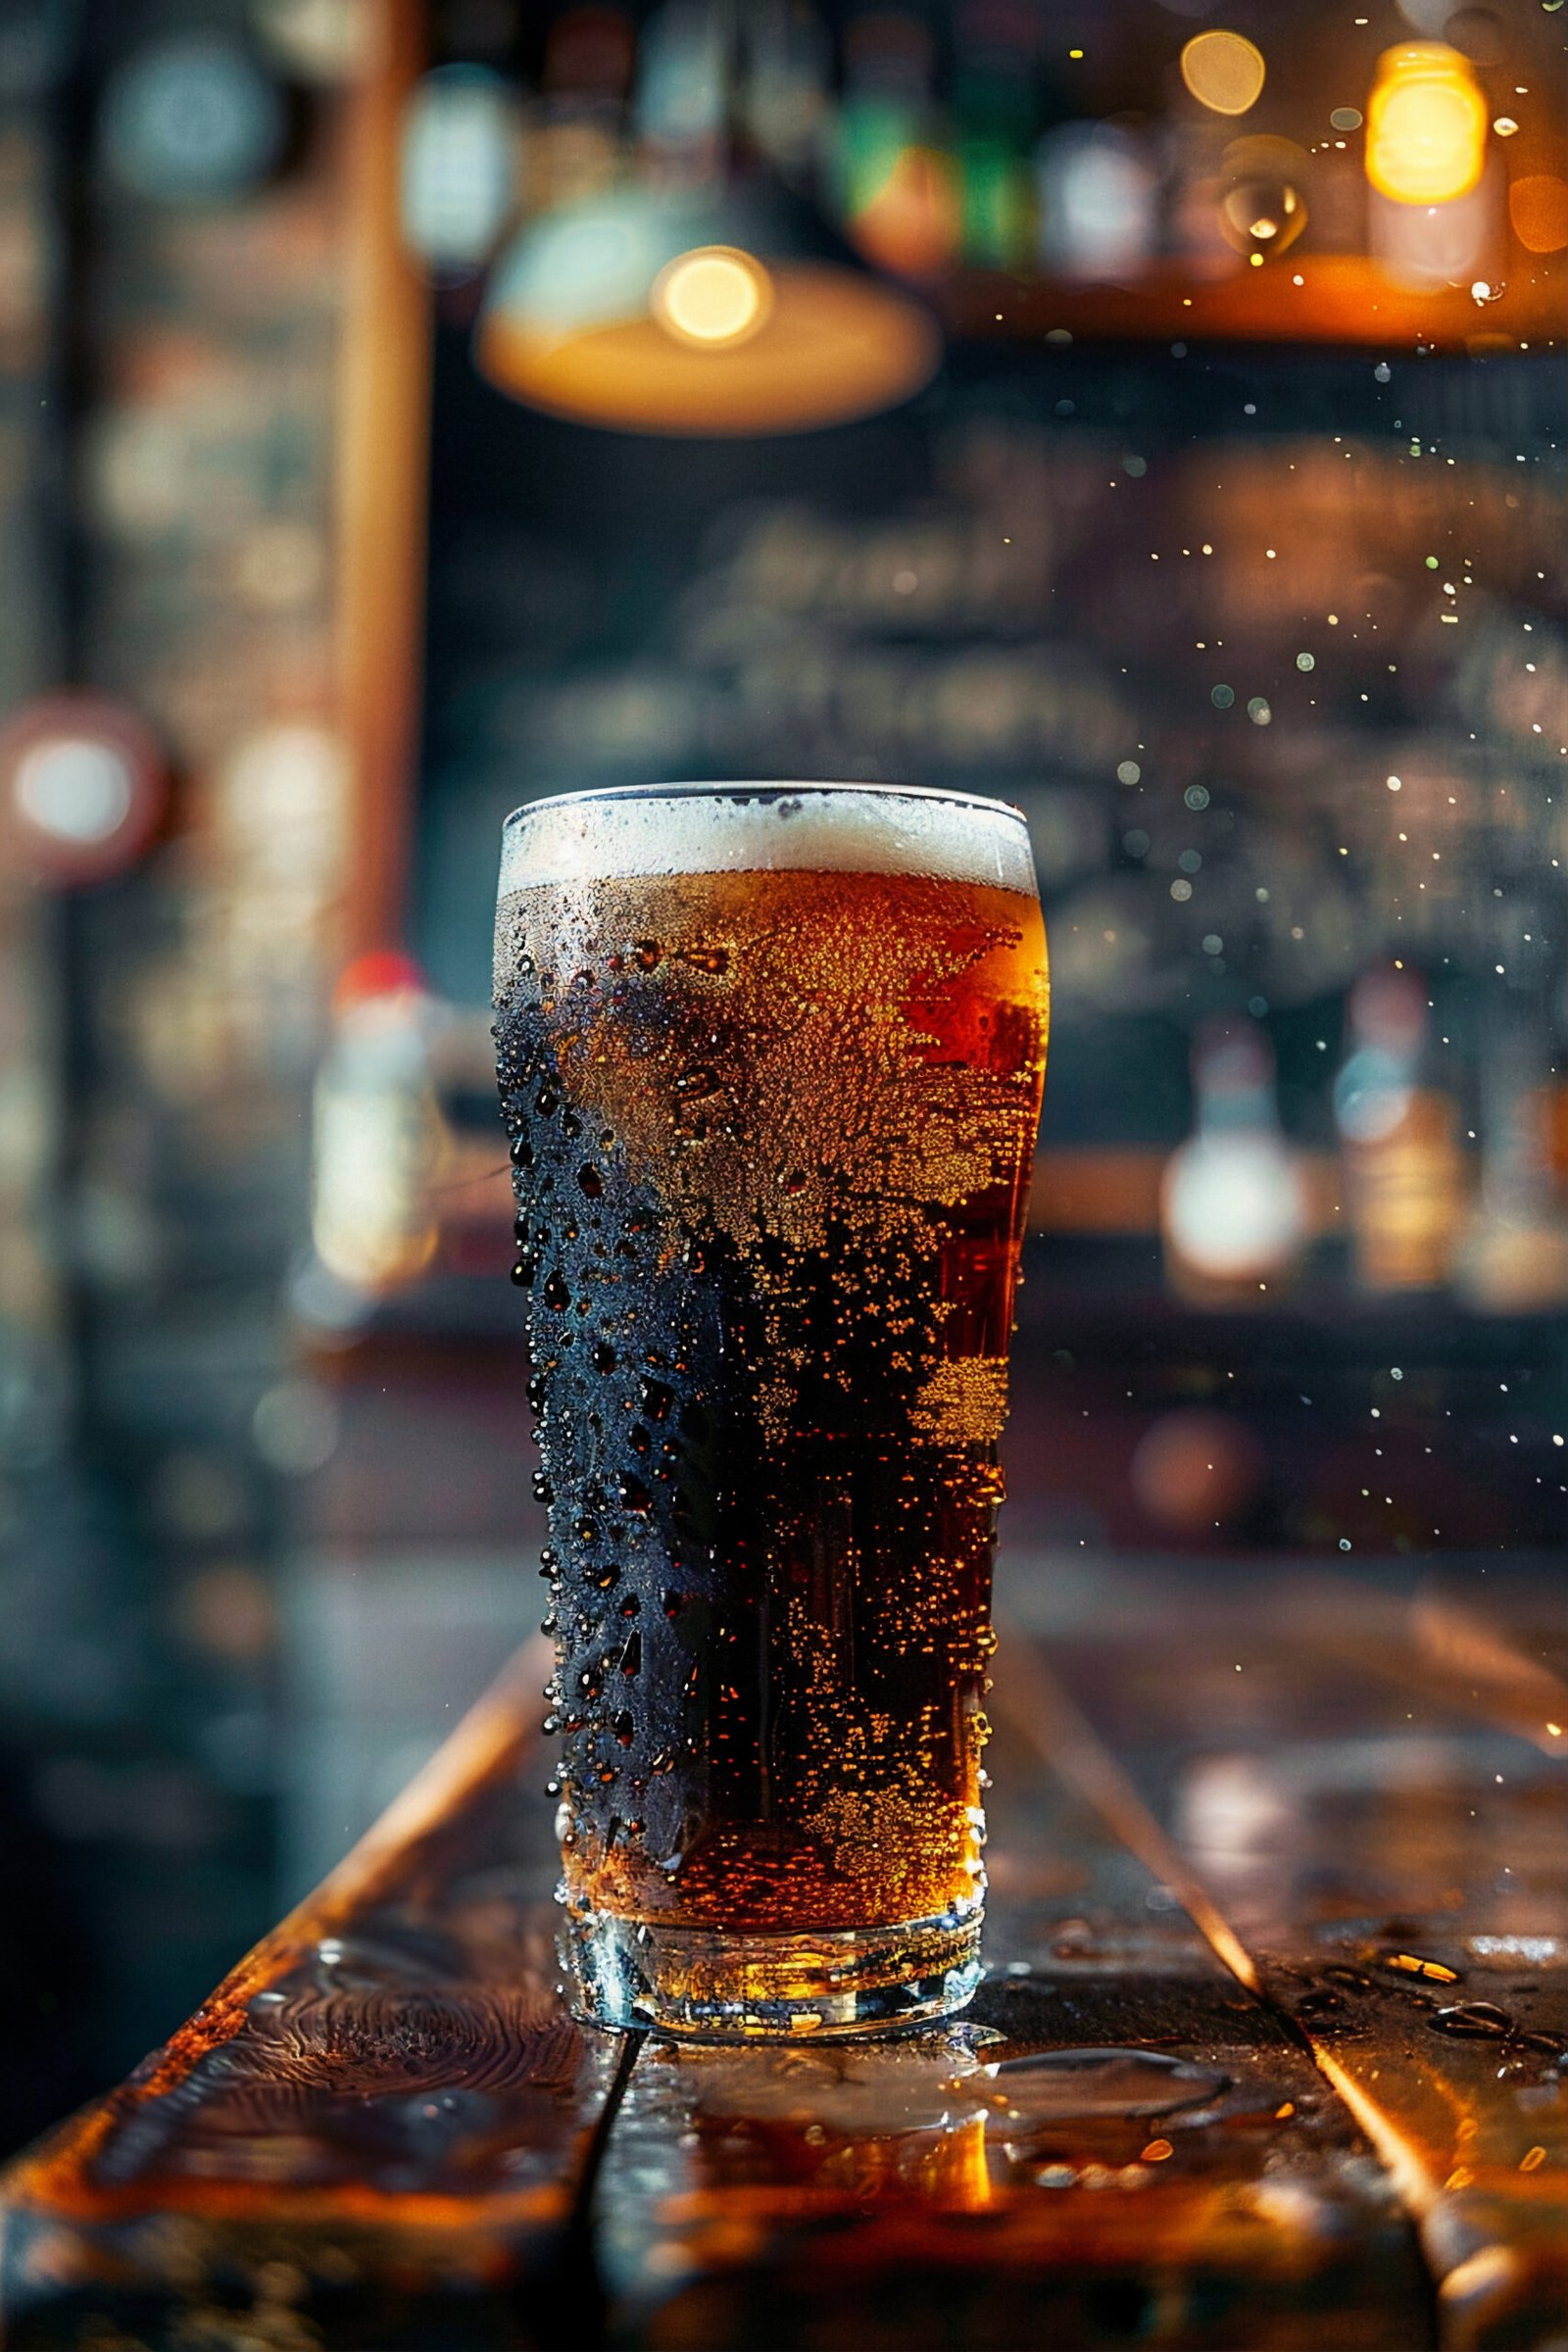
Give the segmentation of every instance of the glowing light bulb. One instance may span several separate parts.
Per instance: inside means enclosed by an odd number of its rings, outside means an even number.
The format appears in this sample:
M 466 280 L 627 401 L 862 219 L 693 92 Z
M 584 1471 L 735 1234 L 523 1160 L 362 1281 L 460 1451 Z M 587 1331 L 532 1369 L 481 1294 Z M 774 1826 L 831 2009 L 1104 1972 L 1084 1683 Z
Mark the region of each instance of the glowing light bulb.
M 1379 193 L 1401 204 L 1431 205 L 1450 202 L 1469 193 L 1479 182 L 1484 168 L 1488 122 L 1488 106 L 1467 59 L 1442 42 L 1410 43 L 1386 52 L 1379 62 L 1378 75 L 1367 106 L 1365 158 L 1368 179 Z
M 677 256 L 660 271 L 649 296 L 652 315 L 667 333 L 685 345 L 711 350 L 733 347 L 752 338 L 766 322 L 772 304 L 772 285 L 766 271 L 754 257 L 737 248 L 708 245 Z
M 1254 43 L 1230 29 L 1210 29 L 1193 36 L 1181 51 L 1180 68 L 1186 87 L 1199 102 L 1215 113 L 1237 117 L 1249 111 L 1262 91 L 1266 70 L 1264 58 Z

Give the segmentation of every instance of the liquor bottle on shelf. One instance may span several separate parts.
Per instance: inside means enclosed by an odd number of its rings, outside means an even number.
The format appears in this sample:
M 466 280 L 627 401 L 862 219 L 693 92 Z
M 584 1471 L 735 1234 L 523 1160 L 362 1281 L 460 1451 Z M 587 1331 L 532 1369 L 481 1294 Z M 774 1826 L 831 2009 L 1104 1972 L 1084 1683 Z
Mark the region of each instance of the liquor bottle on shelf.
M 432 1085 L 429 1049 L 436 1010 L 405 957 L 370 955 L 349 968 L 336 991 L 332 1033 L 316 1086 L 314 1108 L 312 1231 L 318 1259 L 330 1275 L 354 1290 L 378 1295 L 416 1280 L 429 1265 L 439 1241 L 434 1190 L 447 1154 L 448 1137 Z
M 1049 275 L 1068 282 L 1127 284 L 1136 282 L 1150 267 L 1158 240 L 1159 176 L 1145 137 L 1114 122 L 1073 122 L 1055 125 L 1044 134 L 1035 151 L 1039 260 Z
M 1369 242 L 1375 259 L 1389 277 L 1414 289 L 1458 282 L 1486 291 L 1497 273 L 1506 177 L 1496 157 L 1488 155 L 1488 100 L 1470 61 L 1457 50 L 1434 41 L 1405 42 L 1384 53 L 1368 103 L 1365 140 Z
M 644 24 L 637 49 L 633 123 L 643 175 L 652 184 L 667 189 L 699 187 L 714 177 L 720 167 L 729 126 L 730 50 L 723 11 L 707 0 L 663 0 Z
M 1035 32 L 1025 13 L 1011 14 L 972 3 L 960 11 L 956 30 L 956 70 L 951 89 L 961 205 L 960 256 L 971 267 L 1003 270 L 1027 270 L 1035 243 L 1035 191 L 1030 150 L 1039 124 L 1035 81 Z
M 1464 1218 L 1468 1178 L 1458 1139 L 1458 1106 L 1431 1078 L 1429 1006 L 1425 985 L 1418 975 L 1396 964 L 1367 970 L 1355 983 L 1348 998 L 1349 1051 L 1334 1084 L 1334 1107 L 1344 1154 L 1345 1194 L 1357 1282 L 1364 1291 L 1386 1294 L 1434 1290 L 1448 1278 Z
M 624 113 L 635 54 L 635 33 L 629 17 L 619 8 L 573 9 L 556 21 L 546 40 L 539 94 L 531 106 L 526 159 L 530 210 L 587 202 L 613 186 L 623 168 Z
M 760 155 L 791 185 L 806 186 L 813 183 L 822 163 L 833 113 L 830 85 L 832 56 L 826 29 L 809 0 L 754 0 L 744 15 L 739 112 L 742 125 Z
M 1196 1116 L 1194 1132 L 1169 1159 L 1161 1183 L 1160 1216 L 1167 1281 L 1176 1294 L 1192 1303 L 1213 1307 L 1257 1307 L 1278 1301 L 1298 1269 L 1307 1237 L 1308 1203 L 1300 1160 L 1279 1124 L 1272 1048 L 1256 1025 L 1221 1022 L 1201 1030 L 1192 1052 Z
M 932 43 L 929 27 L 908 12 L 893 11 L 854 19 L 845 37 L 845 87 L 835 125 L 829 177 L 833 200 L 849 239 L 878 268 L 916 280 L 939 276 L 956 258 L 963 237 L 963 202 L 959 175 L 934 93 Z
M 1481 1102 L 1481 1179 L 1453 1267 L 1456 1288 L 1467 1303 L 1483 1312 L 1517 1314 L 1558 1309 L 1568 1298 L 1568 1220 L 1552 1162 L 1552 1118 L 1561 1098 L 1543 1080 L 1551 1032 L 1543 1006 L 1532 997 L 1510 1004 L 1494 1025 L 1483 1059 Z

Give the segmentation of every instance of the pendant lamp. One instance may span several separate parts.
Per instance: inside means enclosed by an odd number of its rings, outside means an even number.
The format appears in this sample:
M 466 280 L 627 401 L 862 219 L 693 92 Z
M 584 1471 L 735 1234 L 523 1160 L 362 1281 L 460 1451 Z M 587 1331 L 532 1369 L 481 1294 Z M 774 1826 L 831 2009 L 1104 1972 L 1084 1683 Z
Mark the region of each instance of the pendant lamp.
M 782 435 L 841 423 L 894 407 L 926 385 L 939 364 L 942 346 L 934 319 L 914 298 L 877 279 L 810 206 L 761 173 L 747 181 L 665 191 L 635 185 L 542 215 L 523 226 L 493 271 L 474 337 L 480 372 L 510 396 L 554 416 L 620 431 L 694 437 Z

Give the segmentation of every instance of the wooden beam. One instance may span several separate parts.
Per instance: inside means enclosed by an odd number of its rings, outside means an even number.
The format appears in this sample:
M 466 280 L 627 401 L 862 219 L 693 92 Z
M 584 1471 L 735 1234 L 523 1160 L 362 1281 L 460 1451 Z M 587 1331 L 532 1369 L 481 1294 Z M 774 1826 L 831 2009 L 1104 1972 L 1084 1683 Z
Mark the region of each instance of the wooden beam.
M 400 140 L 405 101 L 423 62 L 423 10 L 418 0 L 380 0 L 377 54 L 347 101 L 343 161 L 345 241 L 336 451 L 338 686 L 340 720 L 353 768 L 345 945 L 350 955 L 397 945 L 401 938 L 421 710 L 429 416 L 430 330 L 428 289 L 402 245 L 399 227 Z

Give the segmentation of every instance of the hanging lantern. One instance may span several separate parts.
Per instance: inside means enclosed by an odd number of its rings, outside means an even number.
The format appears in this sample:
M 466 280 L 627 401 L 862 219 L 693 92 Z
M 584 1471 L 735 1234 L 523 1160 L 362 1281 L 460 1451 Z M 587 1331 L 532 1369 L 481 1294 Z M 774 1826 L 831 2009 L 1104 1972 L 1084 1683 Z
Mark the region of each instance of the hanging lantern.
M 549 414 L 615 429 L 691 436 L 736 436 L 793 432 L 843 422 L 892 407 L 925 386 L 941 358 L 937 328 L 923 305 L 875 277 L 805 205 L 779 189 L 755 187 L 669 193 L 633 189 L 547 214 L 523 228 L 492 276 L 476 334 L 476 364 L 497 388 Z

